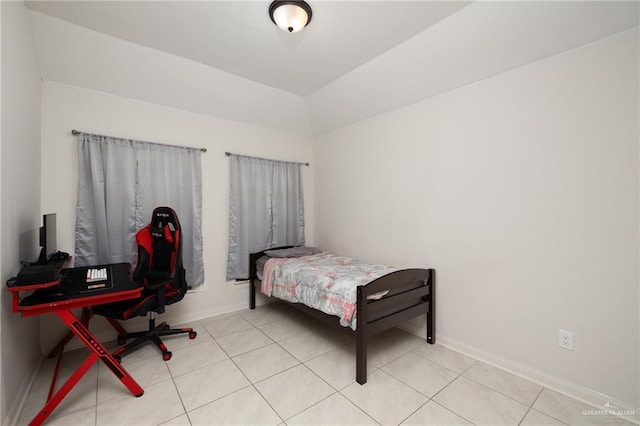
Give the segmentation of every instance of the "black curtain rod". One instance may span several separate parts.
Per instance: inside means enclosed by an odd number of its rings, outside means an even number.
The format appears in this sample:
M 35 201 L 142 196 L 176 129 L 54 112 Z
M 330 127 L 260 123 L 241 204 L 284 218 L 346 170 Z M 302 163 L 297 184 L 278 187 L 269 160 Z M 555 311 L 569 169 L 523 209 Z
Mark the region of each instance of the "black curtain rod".
M 161 144 L 159 145 L 164 145 L 173 147 L 182 148 L 187 148 L 199 150 L 206 153 L 207 152 L 207 148 L 194 148 L 181 146 L 177 145 Z M 84 133 L 86 133 L 73 129 L 72 128 L 71 133 L 74 135 L 78 135 Z
M 252 158 L 256 158 L 265 160 L 276 161 L 281 161 L 286 162 L 299 164 L 307 166 L 309 166 L 309 163 L 295 162 L 283 160 L 274 160 L 266 158 L 259 157 L 250 157 Z M 228 156 L 234 155 L 241 156 L 249 157 L 251 156 L 247 156 L 240 154 L 236 154 L 228 152 L 225 152 L 225 155 Z

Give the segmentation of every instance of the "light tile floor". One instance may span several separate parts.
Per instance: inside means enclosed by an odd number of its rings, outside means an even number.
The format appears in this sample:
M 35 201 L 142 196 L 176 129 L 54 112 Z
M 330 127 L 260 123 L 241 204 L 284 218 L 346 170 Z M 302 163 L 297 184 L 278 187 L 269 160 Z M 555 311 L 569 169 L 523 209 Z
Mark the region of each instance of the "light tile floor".
M 352 335 L 328 327 L 283 304 L 275 303 L 258 308 L 210 318 L 191 324 L 199 332 L 196 341 L 180 336 L 164 339 L 174 356 L 169 362 L 164 362 L 155 346 L 147 345 L 123 359 L 123 365 L 146 391 L 142 397 L 136 398 L 101 364 L 94 366 L 47 420 L 48 425 L 240 425 L 251 424 L 274 425 L 469 425 L 632 424 L 614 416 L 584 416 L 583 412 L 594 408 L 534 383 L 441 346 L 427 344 L 424 339 L 399 329 L 391 329 L 371 339 L 368 346 L 368 383 L 362 386 L 355 382 L 355 344 Z M 55 361 L 45 359 L 19 419 L 18 425 L 26 425 L 44 404 Z M 63 383 L 87 353 L 84 349 L 65 353 L 58 383 Z

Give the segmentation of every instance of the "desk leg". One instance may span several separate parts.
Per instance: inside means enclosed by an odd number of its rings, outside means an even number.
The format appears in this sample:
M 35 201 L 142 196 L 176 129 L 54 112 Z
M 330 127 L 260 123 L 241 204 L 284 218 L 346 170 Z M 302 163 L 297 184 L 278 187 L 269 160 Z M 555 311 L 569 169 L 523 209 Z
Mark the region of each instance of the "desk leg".
M 41 425 L 70 391 L 97 360 L 98 356 L 92 352 L 81 365 L 53 396 L 49 399 L 45 405 L 29 424 L 29 426 L 34 426 Z
M 70 311 L 65 310 L 56 312 L 57 314 L 82 342 L 94 352 L 100 359 L 127 388 L 134 396 L 138 397 L 142 395 L 144 391 L 122 366 L 115 359 L 104 346 L 100 343 L 80 320 Z
M 144 391 L 134 379 L 129 374 L 113 357 L 109 352 L 93 335 L 82 322 L 69 310 L 61 310 L 55 312 L 76 336 L 89 348 L 92 352 L 72 375 L 52 397 L 47 402 L 45 406 L 34 418 L 29 426 L 42 424 L 44 421 L 98 359 L 100 359 L 127 388 L 136 397 L 142 396 Z
M 50 352 L 47 356 L 47 358 L 51 358 L 55 356 L 64 351 L 64 348 L 69 341 L 73 338 L 74 334 L 71 330 L 65 336 Z M 94 315 L 89 307 L 82 308 L 81 317 L 80 317 L 83 324 L 88 327 L 89 320 Z

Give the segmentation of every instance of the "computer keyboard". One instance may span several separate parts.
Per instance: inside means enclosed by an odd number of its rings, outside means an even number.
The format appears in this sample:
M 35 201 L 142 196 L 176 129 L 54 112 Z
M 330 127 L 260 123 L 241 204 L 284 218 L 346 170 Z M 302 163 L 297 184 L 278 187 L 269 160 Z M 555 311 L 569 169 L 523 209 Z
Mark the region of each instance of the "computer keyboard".
M 87 270 L 86 281 L 88 283 L 93 282 L 106 281 L 108 277 L 107 276 L 107 269 L 105 268 L 91 268 Z

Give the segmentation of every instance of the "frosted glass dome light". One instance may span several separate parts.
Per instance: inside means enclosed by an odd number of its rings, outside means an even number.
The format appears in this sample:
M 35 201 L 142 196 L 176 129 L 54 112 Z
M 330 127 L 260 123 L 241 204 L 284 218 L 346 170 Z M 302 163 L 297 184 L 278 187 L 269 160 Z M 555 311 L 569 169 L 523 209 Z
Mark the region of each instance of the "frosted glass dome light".
M 269 8 L 269 14 L 272 20 L 278 27 L 284 31 L 292 33 L 302 30 L 310 21 L 312 16 L 312 12 L 310 6 L 304 1 L 273 1 Z

